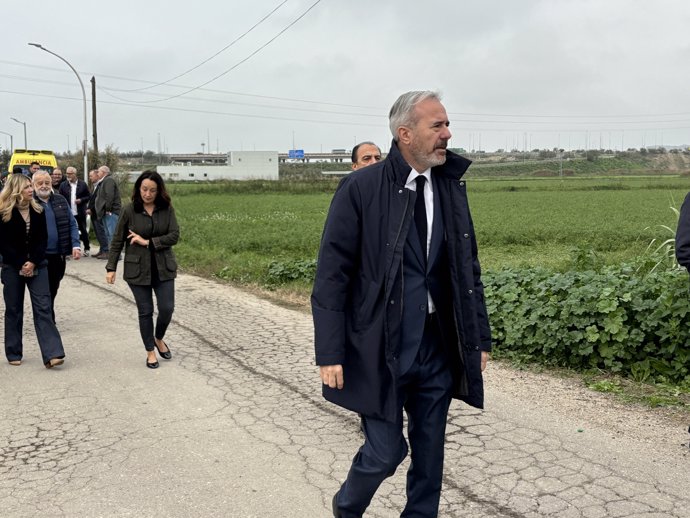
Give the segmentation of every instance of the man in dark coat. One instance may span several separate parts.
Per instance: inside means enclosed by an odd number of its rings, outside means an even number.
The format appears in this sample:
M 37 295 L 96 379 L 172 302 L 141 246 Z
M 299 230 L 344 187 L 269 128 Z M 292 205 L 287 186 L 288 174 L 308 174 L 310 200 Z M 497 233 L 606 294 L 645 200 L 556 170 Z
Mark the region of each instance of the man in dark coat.
M 113 177 L 108 166 L 99 166 L 98 171 L 100 180 L 97 189 L 94 189 L 95 202 L 94 206 L 98 220 L 102 222 L 105 235 L 105 240 L 108 250 L 115 231 L 121 207 L 121 201 L 119 188 L 117 182 Z M 99 254 L 99 258 L 107 259 L 107 256 L 104 257 Z
M 91 196 L 87 203 L 87 215 L 90 215 L 91 221 L 93 225 L 95 234 L 99 244 L 99 252 L 93 257 L 106 260 L 109 253 L 109 244 L 107 240 L 103 221 L 98 219 L 95 203 L 98 195 L 100 184 L 100 176 L 97 169 L 95 169 L 88 172 L 89 179 L 92 185 L 92 189 Z
M 32 176 L 32 185 L 34 189 L 34 196 L 43 208 L 45 214 L 47 233 L 46 253 L 48 279 L 51 298 L 51 311 L 53 322 L 55 322 L 54 304 L 60 283 L 64 276 L 66 269 L 66 257 L 70 256 L 76 260 L 80 260 L 81 254 L 77 224 L 72 214 L 67 200 L 62 195 L 53 192 L 51 175 L 47 172 L 39 171 Z
M 393 142 L 387 159 L 344 177 L 334 196 L 324 229 L 312 297 L 316 358 L 326 399 L 360 414 L 365 441 L 353 461 L 347 478 L 332 500 L 334 517 L 361 517 L 382 481 L 392 474 L 407 454 L 408 446 L 403 435 L 403 408 L 408 416 L 408 435 L 412 452 L 407 481 L 407 503 L 401 517 L 437 517 L 443 467 L 445 426 L 451 397 L 483 409 L 483 372 L 492 346 L 476 244 L 463 175 L 471 162 L 445 149 L 451 136 L 446 112 L 436 92 L 420 91 L 403 94 L 391 108 L 390 120 Z
M 66 180 L 61 183 L 59 187 L 59 193 L 69 202 L 71 210 L 77 224 L 81 240 L 84 246 L 84 256 L 90 256 L 90 244 L 89 237 L 86 225 L 86 214 L 87 206 L 91 196 L 88 186 L 84 181 L 78 178 L 76 168 L 69 166 L 66 170 Z

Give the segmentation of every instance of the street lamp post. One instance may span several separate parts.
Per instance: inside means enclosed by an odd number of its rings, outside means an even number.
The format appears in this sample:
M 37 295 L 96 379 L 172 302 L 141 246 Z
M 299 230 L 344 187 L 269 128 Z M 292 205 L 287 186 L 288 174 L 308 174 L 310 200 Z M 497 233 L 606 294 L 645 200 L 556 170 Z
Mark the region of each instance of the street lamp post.
M 48 53 L 53 55 L 66 63 L 76 76 L 79 82 L 82 91 L 83 99 L 83 143 L 84 181 L 88 183 L 88 161 L 87 150 L 88 152 L 87 143 L 87 103 L 84 85 L 79 75 L 75 69 L 66 59 L 61 56 L 37 43 L 27 43 L 30 45 L 38 48 Z
M 11 117 L 11 120 L 23 125 L 24 133 L 24 139 L 25 149 L 28 149 L 27 144 L 27 143 L 26 122 L 19 121 L 19 120 L 13 117 Z
M 0 131 L 0 134 L 2 134 L 6 135 L 10 137 L 10 152 L 13 152 L 14 148 L 13 147 L 13 135 L 9 133 L 2 131 Z

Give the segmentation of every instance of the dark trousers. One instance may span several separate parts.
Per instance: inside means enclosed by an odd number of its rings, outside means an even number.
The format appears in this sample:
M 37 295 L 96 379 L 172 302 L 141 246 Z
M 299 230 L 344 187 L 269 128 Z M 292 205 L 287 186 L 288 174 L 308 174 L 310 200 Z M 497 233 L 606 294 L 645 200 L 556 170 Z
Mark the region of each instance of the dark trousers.
M 451 398 L 452 376 L 448 367 L 436 323 L 432 322 L 425 329 L 418 355 L 409 370 L 399 378 L 398 395 L 399 414 L 395 423 L 362 415 L 362 429 L 366 441 L 354 458 L 349 473 L 338 494 L 337 503 L 341 518 L 358 518 L 362 516 L 381 483 L 394 473 L 407 454 L 408 446 L 403 435 L 403 408 L 408 416 L 408 434 L 411 450 L 411 463 L 407 475 L 407 503 L 401 515 L 408 518 L 437 517 L 442 481 L 446 421 Z
M 54 306 L 56 297 L 60 283 L 64 276 L 66 268 L 66 261 L 64 256 L 56 254 L 47 254 L 46 258 L 48 262 L 47 268 L 49 289 L 51 297 L 51 314 L 54 323 L 55 321 L 55 315 Z
M 77 223 L 81 241 L 83 241 L 84 251 L 89 251 L 90 249 L 89 234 L 87 230 L 86 221 L 86 214 L 78 212 L 75 217 L 76 223 Z
M 47 267 L 36 268 L 37 275 L 30 277 L 20 276 L 19 270 L 9 266 L 4 266 L 0 275 L 2 281 L 5 306 L 5 353 L 8 361 L 21 360 L 23 355 L 23 345 L 22 336 L 25 287 L 29 290 L 32 306 L 34 325 L 38 343 L 41 350 L 43 364 L 54 358 L 64 358 L 65 355 L 61 338 L 51 316 L 51 298 L 49 288 Z
M 154 282 L 152 285 L 137 285 L 129 284 L 131 290 L 134 296 L 137 307 L 141 338 L 147 351 L 154 351 L 154 338 L 162 340 L 171 321 L 174 310 L 174 280 L 170 280 Z M 154 334 L 153 315 L 154 309 L 153 298 L 155 292 L 158 313 Z
M 94 229 L 97 239 L 99 243 L 99 253 L 107 253 L 109 250 L 109 243 L 107 239 L 103 222 L 101 219 L 97 219 L 92 213 L 92 221 L 94 225 Z

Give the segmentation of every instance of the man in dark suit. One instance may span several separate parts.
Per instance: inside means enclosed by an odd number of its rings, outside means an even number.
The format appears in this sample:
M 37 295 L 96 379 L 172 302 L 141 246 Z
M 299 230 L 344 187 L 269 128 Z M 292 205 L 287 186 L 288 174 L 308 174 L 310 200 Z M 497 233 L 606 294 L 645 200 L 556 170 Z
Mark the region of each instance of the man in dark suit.
M 107 240 L 103 221 L 98 219 L 95 203 L 100 184 L 100 176 L 97 169 L 96 171 L 95 169 L 88 172 L 89 179 L 92 185 L 92 189 L 91 196 L 87 203 L 87 214 L 90 216 L 99 245 L 99 252 L 92 257 L 107 260 L 109 249 L 109 244 Z
M 463 176 L 471 162 L 445 149 L 451 136 L 447 114 L 436 91 L 415 91 L 401 95 L 390 110 L 391 149 L 386 159 L 343 178 L 334 196 L 324 229 L 312 297 L 316 355 L 325 399 L 359 413 L 365 441 L 354 459 L 346 480 L 333 498 L 333 515 L 344 518 L 361 517 L 382 481 L 393 473 L 409 452 L 403 433 L 403 410 L 407 413 L 411 463 L 407 476 L 407 502 L 401 517 L 437 517 L 443 469 L 444 441 L 448 409 L 452 398 L 458 398 L 473 406 L 483 408 L 483 372 L 492 346 L 474 232 Z
M 91 195 L 87 185 L 83 180 L 78 179 L 76 168 L 69 166 L 66 170 L 66 180 L 61 183 L 58 190 L 61 195 L 67 199 L 70 205 L 72 213 L 77 223 L 81 241 L 83 242 L 84 250 L 83 255 L 88 257 L 90 254 L 90 245 L 88 233 L 86 225 L 86 210 Z
M 114 234 L 119 216 L 121 205 L 120 191 L 117 182 L 113 177 L 108 166 L 100 166 L 98 169 L 99 180 L 98 187 L 94 194 L 95 198 L 95 203 L 94 207 L 97 215 L 98 220 L 102 222 L 102 226 L 105 235 L 105 239 L 108 249 Z M 104 259 L 108 258 L 99 253 L 99 258 Z

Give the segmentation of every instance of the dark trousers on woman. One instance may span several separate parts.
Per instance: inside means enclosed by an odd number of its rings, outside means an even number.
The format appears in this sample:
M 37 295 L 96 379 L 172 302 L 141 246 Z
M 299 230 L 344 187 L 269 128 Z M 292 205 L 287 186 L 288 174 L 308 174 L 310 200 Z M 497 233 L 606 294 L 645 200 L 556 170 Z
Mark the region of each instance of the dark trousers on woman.
M 24 290 L 28 288 L 32 304 L 33 320 L 38 343 L 41 350 L 43 364 L 54 358 L 64 358 L 65 354 L 62 341 L 51 315 L 51 297 L 49 288 L 47 267 L 36 268 L 36 275 L 32 277 L 25 277 L 20 275 L 18 270 L 9 266 L 3 266 L 1 274 L 5 307 L 5 353 L 8 361 L 22 360 L 23 354 L 23 344 L 22 335 L 24 308 Z
M 155 281 L 150 285 L 137 285 L 129 284 L 131 290 L 134 296 L 138 311 L 140 332 L 146 351 L 154 351 L 154 338 L 162 340 L 171 321 L 174 310 L 174 279 L 163 281 Z M 156 297 L 156 302 L 158 309 L 158 314 L 154 331 L 153 316 L 154 309 L 153 298 L 154 292 Z
M 410 368 L 399 378 L 398 391 L 399 414 L 395 423 L 372 417 L 362 416 L 362 429 L 366 441 L 354 458 L 346 480 L 336 495 L 336 503 L 341 518 L 361 518 L 381 483 L 395 472 L 397 467 L 407 455 L 408 447 L 403 434 L 403 408 L 408 415 L 408 436 L 411 448 L 411 462 L 407 475 L 407 503 L 400 517 L 429 518 L 437 516 L 442 480 L 446 421 L 451 398 L 452 376 L 442 349 L 442 343 L 436 329 L 425 328 L 419 351 Z
M 59 287 L 60 283 L 64 276 L 66 269 L 66 261 L 64 256 L 57 254 L 47 254 L 46 258 L 48 262 L 47 268 L 48 276 L 49 289 L 51 297 L 51 314 L 54 323 L 55 321 L 55 313 L 54 308 L 55 300 Z

